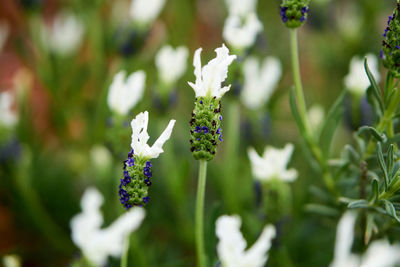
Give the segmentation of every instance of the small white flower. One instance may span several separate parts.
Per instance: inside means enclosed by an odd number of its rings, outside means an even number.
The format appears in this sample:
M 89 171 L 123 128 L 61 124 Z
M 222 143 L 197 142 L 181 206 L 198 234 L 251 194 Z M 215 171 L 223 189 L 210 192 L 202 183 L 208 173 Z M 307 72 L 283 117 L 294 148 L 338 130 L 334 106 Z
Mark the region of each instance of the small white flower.
M 223 36 L 225 40 L 228 44 L 236 49 L 241 50 L 245 49 L 252 46 L 255 43 L 257 35 L 263 28 L 262 24 L 257 17 L 255 13 L 249 13 L 243 18 L 237 15 L 230 15 L 226 20 L 224 26 L 223 32 Z
M 229 14 L 232 15 L 245 16 L 250 13 L 255 11 L 257 3 L 257 0 L 226 0 L 226 5 L 229 11 Z
M 145 209 L 136 207 L 131 209 L 116 220 L 108 227 L 103 229 L 100 228 L 103 222 L 103 217 L 101 213 L 100 208 L 103 202 L 103 197 L 97 189 L 93 188 L 89 188 L 85 192 L 81 200 L 82 213 L 77 215 L 72 218 L 70 224 L 72 231 L 72 240 L 81 250 L 85 257 L 92 263 L 98 266 L 102 266 L 106 264 L 108 256 L 118 257 L 122 254 L 125 240 L 130 234 L 132 232 L 138 228 L 145 216 Z
M 370 85 L 370 82 L 364 68 L 364 59 L 356 56 L 351 59 L 350 66 L 349 74 L 344 78 L 344 82 L 345 86 L 350 93 L 360 96 L 364 95 L 366 91 Z M 378 66 L 378 61 L 376 57 L 372 54 L 367 54 L 366 56 L 369 68 L 370 68 L 371 72 L 375 78 L 378 84 L 380 80 L 380 76 Z
M 6 43 L 8 36 L 9 32 L 9 28 L 8 24 L 4 22 L 0 22 L 0 52 L 2 51 L 4 46 Z
M 13 127 L 18 121 L 18 117 L 15 111 L 13 111 L 12 107 L 14 100 L 14 99 L 13 95 L 9 92 L 5 91 L 0 93 L 0 125 L 1 125 L 8 128 Z
M 149 116 L 147 111 L 144 112 L 140 113 L 133 119 L 131 123 L 132 131 L 132 139 L 131 146 L 134 151 L 135 155 L 145 158 L 157 158 L 160 154 L 164 152 L 162 148 L 163 144 L 169 139 L 176 121 L 171 119 L 167 127 L 155 142 L 151 148 L 147 143 L 149 138 L 147 131 Z
M 223 43 L 222 47 L 215 49 L 217 56 L 213 59 L 208 62 L 208 64 L 203 67 L 201 65 L 201 60 L 200 56 L 202 48 L 197 49 L 195 52 L 193 64 L 195 68 L 194 73 L 196 77 L 196 81 L 195 84 L 188 82 L 188 83 L 194 90 L 197 97 L 213 97 L 220 98 L 230 89 L 230 85 L 221 88 L 221 84 L 227 77 L 228 67 L 236 57 L 236 55 L 229 55 L 229 50 Z
M 307 115 L 308 120 L 312 130 L 315 131 L 319 131 L 321 128 L 324 118 L 324 111 L 323 107 L 317 104 L 315 104 L 308 110 Z
M 188 49 L 184 46 L 180 46 L 175 49 L 168 45 L 166 45 L 160 49 L 156 56 L 155 61 L 158 71 L 160 79 L 167 84 L 170 85 L 174 84 L 184 73 L 187 67 Z
M 288 164 L 294 148 L 293 144 L 288 143 L 283 149 L 278 149 L 268 146 L 265 148 L 263 156 L 261 158 L 257 153 L 254 148 L 248 148 L 248 154 L 250 159 L 253 175 L 257 179 L 261 181 L 267 181 L 274 178 L 280 179 L 284 181 L 291 182 L 297 178 L 298 174 L 295 169 L 291 169 L 287 170 L 287 166 Z
M 241 220 L 239 216 L 229 216 L 225 215 L 218 218 L 216 224 L 216 234 L 219 240 L 217 247 L 217 253 L 223 267 L 260 267 L 264 265 L 268 258 L 267 253 L 271 246 L 271 242 L 275 235 L 275 228 L 271 225 L 266 226 L 258 239 L 253 245 L 252 247 L 245 251 L 247 244 L 240 230 L 241 224 Z
M 82 22 L 76 18 L 76 16 L 71 13 L 58 13 L 54 19 L 52 27 L 42 27 L 42 40 L 44 47 L 58 54 L 62 55 L 66 55 L 76 51 L 80 45 L 82 41 L 84 32 L 84 26 Z
M 261 107 L 264 103 L 268 101 L 276 86 L 281 76 L 282 71 L 281 64 L 279 60 L 273 57 L 267 57 L 263 62 L 261 69 L 259 63 L 257 59 L 253 57 L 249 57 L 244 63 L 243 67 L 244 79 L 244 83 L 243 90 L 241 93 L 241 99 L 244 105 L 249 109 L 257 109 Z
M 152 23 L 154 21 L 161 11 L 165 3 L 165 0 L 132 0 L 130 8 L 130 15 L 134 22 L 141 25 L 148 25 Z
M 387 240 L 378 240 L 371 243 L 364 255 L 360 256 L 351 253 L 354 236 L 354 229 L 356 218 L 355 212 L 346 212 L 339 221 L 337 229 L 334 256 L 333 262 L 330 265 L 330 267 L 391 267 L 400 263 L 400 245 L 398 244 L 391 245 Z
M 21 265 L 21 260 L 19 256 L 15 255 L 4 255 L 2 259 L 3 265 L 5 267 L 20 267 Z
M 146 75 L 144 71 L 137 71 L 131 74 L 126 78 L 126 71 L 120 71 L 115 75 L 111 85 L 110 85 L 107 102 L 110 109 L 120 115 L 127 115 L 130 109 L 134 107 L 142 97 L 144 92 Z

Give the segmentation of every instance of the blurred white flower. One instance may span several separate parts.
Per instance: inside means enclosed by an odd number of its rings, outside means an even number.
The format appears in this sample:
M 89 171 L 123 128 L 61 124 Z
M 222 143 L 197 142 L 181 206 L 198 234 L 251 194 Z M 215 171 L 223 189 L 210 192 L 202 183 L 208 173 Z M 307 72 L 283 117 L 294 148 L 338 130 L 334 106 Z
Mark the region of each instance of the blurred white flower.
M 97 189 L 93 188 L 88 188 L 85 192 L 81 200 L 82 213 L 75 215 L 71 220 L 70 224 L 72 231 L 72 240 L 81 250 L 84 256 L 93 264 L 98 266 L 102 266 L 106 264 L 108 256 L 118 257 L 122 254 L 126 238 L 135 230 L 139 227 L 145 216 L 145 209 L 137 207 L 133 208 L 116 219 L 111 225 L 106 228 L 100 228 L 103 223 L 103 217 L 101 213 L 100 208 L 103 202 L 103 197 Z
M 112 156 L 110 152 L 105 146 L 99 145 L 95 145 L 91 148 L 90 153 L 90 155 L 91 161 L 96 168 L 102 170 L 106 170 L 111 166 L 112 162 Z
M 0 125 L 9 128 L 14 126 L 18 121 L 18 117 L 15 111 L 13 111 L 12 106 L 14 102 L 15 101 L 13 96 L 10 92 L 6 91 L 0 93 Z
M 19 256 L 15 255 L 4 255 L 2 259 L 3 265 L 5 267 L 20 267 L 21 265 L 21 260 Z
M 370 84 L 369 80 L 364 68 L 364 58 L 356 56 L 351 59 L 350 66 L 349 74 L 344 78 L 344 82 L 345 86 L 350 93 L 360 96 L 364 95 Z M 370 68 L 371 72 L 375 78 L 376 82 L 379 83 L 380 79 L 380 75 L 378 67 L 378 61 L 376 57 L 372 54 L 367 54 L 366 56 L 369 68 Z
M 252 247 L 245 251 L 247 244 L 240 230 L 241 224 L 241 220 L 239 216 L 229 216 L 225 215 L 218 218 L 216 224 L 216 234 L 219 240 L 217 247 L 218 256 L 223 267 L 260 267 L 264 265 L 268 258 L 267 253 L 271 246 L 271 242 L 276 233 L 274 226 L 270 225 L 264 227 L 263 231 L 257 241 L 253 245 Z
M 155 142 L 151 148 L 147 143 L 149 136 L 147 131 L 149 116 L 147 111 L 144 112 L 140 113 L 131 121 L 132 133 L 132 139 L 131 146 L 135 154 L 141 157 L 146 158 L 157 158 L 160 154 L 164 152 L 162 148 L 163 144 L 169 139 L 176 121 L 171 119 L 167 127 Z
M 257 3 L 257 0 L 225 0 L 230 16 L 231 15 L 245 16 L 250 13 L 255 12 L 256 7 Z
M 168 45 L 163 46 L 157 54 L 155 59 L 156 67 L 157 67 L 160 79 L 167 84 L 170 85 L 174 84 L 184 73 L 187 67 L 188 49 L 184 46 L 180 46 L 175 49 Z
M 161 11 L 165 3 L 165 0 L 132 0 L 130 8 L 130 15 L 133 21 L 138 24 L 141 25 L 146 25 L 146 26 L 150 24 L 154 21 Z
M 85 29 L 83 23 L 72 13 L 63 12 L 56 15 L 53 22 L 52 27 L 47 27 L 43 25 L 41 33 L 42 41 L 45 48 L 50 50 L 60 55 L 66 55 L 75 52 L 79 47 L 82 42 L 83 37 Z
M 351 249 L 354 237 L 354 229 L 356 218 L 355 213 L 348 211 L 343 215 L 338 224 L 336 238 L 334 257 L 333 261 L 330 265 L 330 267 L 392 267 L 400 263 L 400 244 L 395 244 L 391 245 L 387 240 L 378 240 L 371 243 L 364 255 L 360 256 L 351 253 Z
M 9 27 L 7 23 L 5 22 L 0 22 L 0 52 L 2 51 L 4 46 L 6 43 L 9 33 Z
M 312 130 L 315 131 L 316 131 L 320 130 L 324 119 L 324 110 L 322 106 L 318 104 L 315 104 L 308 110 L 307 115 L 308 120 Z
M 126 71 L 119 71 L 114 77 L 111 85 L 110 85 L 107 102 L 110 109 L 120 115 L 127 115 L 130 109 L 134 107 L 141 99 L 143 95 L 145 84 L 146 75 L 144 71 L 137 71 L 131 74 L 126 78 Z
M 236 55 L 229 55 L 229 50 L 223 43 L 222 47 L 215 49 L 217 56 L 213 59 L 208 62 L 208 64 L 203 67 L 201 65 L 201 60 L 200 56 L 202 48 L 197 49 L 195 52 L 193 64 L 195 68 L 194 73 L 196 77 L 196 81 L 195 84 L 188 82 L 189 85 L 194 89 L 196 97 L 213 97 L 220 98 L 230 89 L 230 85 L 221 88 L 221 84 L 227 77 L 228 67 L 236 57 Z
M 245 49 L 252 46 L 255 43 L 257 35 L 263 28 L 262 24 L 257 17 L 255 13 L 250 13 L 242 18 L 237 15 L 230 15 L 226 20 L 224 26 L 223 33 L 223 37 L 228 44 L 236 49 L 241 50 Z
M 243 64 L 244 81 L 244 85 L 241 94 L 241 99 L 244 105 L 249 109 L 257 109 L 261 107 L 264 103 L 268 101 L 276 86 L 281 76 L 282 71 L 281 64 L 279 60 L 273 57 L 269 57 L 265 58 L 261 67 L 257 59 L 253 57 L 249 57 Z
M 253 147 L 248 149 L 248 153 L 251 164 L 253 176 L 257 179 L 261 181 L 267 181 L 276 178 L 284 181 L 291 182 L 297 178 L 298 174 L 295 169 L 287 169 L 287 166 L 291 157 L 294 148 L 293 144 L 287 143 L 283 149 L 277 149 L 273 147 L 268 146 L 265 148 L 263 156 L 261 158 L 258 154 Z

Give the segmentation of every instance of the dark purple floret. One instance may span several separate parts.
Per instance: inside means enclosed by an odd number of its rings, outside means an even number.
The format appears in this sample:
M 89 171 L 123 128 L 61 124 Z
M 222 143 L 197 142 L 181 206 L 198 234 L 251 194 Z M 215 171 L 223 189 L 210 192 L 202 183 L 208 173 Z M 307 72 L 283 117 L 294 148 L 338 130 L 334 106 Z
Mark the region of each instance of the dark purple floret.
M 220 115 L 219 118 L 220 121 L 222 121 L 222 115 Z
M 400 49 L 400 45 L 399 47 L 397 44 L 396 49 Z
M 199 141 L 202 139 L 200 138 L 195 139 L 198 141 Z
M 284 23 L 286 23 L 288 19 L 286 15 L 286 12 L 288 8 L 286 7 L 280 7 L 281 11 L 280 12 L 281 18 Z
M 126 166 L 127 160 L 123 161 L 123 169 L 126 170 Z
M 220 134 L 221 132 L 221 128 L 218 128 L 216 132 L 216 134 Z
M 147 204 L 149 201 L 149 196 L 148 196 L 146 197 L 145 197 L 142 199 L 145 204 Z
M 147 169 L 148 168 L 152 167 L 152 165 L 150 161 L 147 161 L 146 164 Z
M 126 178 L 130 178 L 129 172 L 125 170 L 124 170 L 123 174 L 124 172 L 124 177 Z
M 135 161 L 134 158 L 129 158 L 127 161 L 128 166 L 131 167 L 135 165 Z
M 219 137 L 220 142 L 224 141 L 223 140 L 222 137 L 222 133 Z
M 301 11 L 303 15 L 309 11 L 310 10 L 306 7 L 302 7 Z
M 202 104 L 203 104 L 203 101 L 201 99 L 199 103 Z
M 201 130 L 200 126 L 196 126 L 195 132 L 200 133 L 201 131 Z
M 389 16 L 387 24 L 389 26 L 390 23 L 393 18 L 392 16 Z
M 384 58 L 384 54 L 383 50 L 380 50 L 380 58 L 383 59 Z
M 300 19 L 301 22 L 304 22 L 305 21 L 305 17 L 303 15 Z
M 132 148 L 131 150 L 128 154 L 128 157 L 131 158 L 133 157 L 134 151 Z
M 208 127 L 204 126 L 203 125 L 202 129 L 205 135 L 206 134 L 210 131 L 209 130 Z

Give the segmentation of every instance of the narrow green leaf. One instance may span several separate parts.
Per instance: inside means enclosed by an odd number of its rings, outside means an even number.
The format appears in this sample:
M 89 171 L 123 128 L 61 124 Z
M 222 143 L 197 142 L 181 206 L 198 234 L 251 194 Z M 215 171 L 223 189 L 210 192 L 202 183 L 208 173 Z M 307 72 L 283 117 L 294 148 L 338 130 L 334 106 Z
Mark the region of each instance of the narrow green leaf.
M 384 175 L 385 189 L 385 193 L 388 189 L 389 181 L 386 164 L 385 163 L 382 151 L 382 147 L 380 142 L 378 142 L 378 158 L 380 167 Z
M 372 203 L 374 203 L 378 200 L 379 194 L 379 183 L 378 179 L 373 179 L 372 182 L 371 186 L 372 188 L 372 200 L 371 198 Z
M 364 244 L 366 245 L 370 242 L 372 235 L 373 230 L 377 227 L 376 226 L 374 222 L 374 219 L 372 214 L 366 214 L 366 225 L 364 237 Z
M 322 149 L 323 154 L 327 158 L 329 157 L 332 143 L 332 139 L 335 132 L 342 118 L 343 110 L 343 103 L 346 93 L 344 89 L 330 109 L 326 117 L 320 134 L 319 143 Z
M 390 201 L 384 199 L 385 207 L 387 213 L 394 218 L 400 223 L 400 219 L 398 217 L 396 213 L 396 211 L 393 205 Z
M 347 144 L 346 144 L 344 148 L 347 153 L 347 154 L 349 158 L 349 160 L 354 161 L 358 161 L 360 160 L 360 156 L 357 152 L 351 145 Z
M 362 208 L 369 208 L 369 204 L 367 200 L 363 199 L 358 199 L 360 200 L 351 201 L 353 202 L 348 203 L 348 207 L 349 209 Z
M 315 204 L 314 203 L 310 204 L 307 204 L 305 207 L 305 211 L 312 213 L 318 214 L 320 215 L 336 217 L 337 216 L 340 214 L 336 209 L 323 205 L 319 204 Z
M 387 152 L 387 165 L 389 180 L 389 184 L 392 179 L 393 171 L 394 153 L 394 146 L 395 145 L 391 144 Z
M 384 109 L 384 104 L 383 104 L 381 91 L 378 85 L 377 84 L 375 79 L 368 66 L 367 59 L 368 58 L 365 58 L 364 65 L 365 70 L 369 80 L 371 84 L 371 86 L 373 90 L 373 94 L 378 102 L 381 112 L 383 113 Z
M 371 134 L 371 136 L 375 138 L 378 142 L 386 142 L 387 140 L 386 135 L 382 134 L 379 133 L 374 127 L 368 126 L 362 126 L 358 129 L 357 134 L 360 135 L 366 132 Z

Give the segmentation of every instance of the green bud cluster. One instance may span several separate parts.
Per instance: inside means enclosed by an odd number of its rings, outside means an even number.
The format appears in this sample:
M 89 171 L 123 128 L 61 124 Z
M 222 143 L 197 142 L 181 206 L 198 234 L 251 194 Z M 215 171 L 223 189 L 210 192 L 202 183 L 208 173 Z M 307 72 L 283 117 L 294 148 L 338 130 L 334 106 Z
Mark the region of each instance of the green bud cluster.
M 285 25 L 289 28 L 296 28 L 302 26 L 306 20 L 308 16 L 309 8 L 309 0 L 283 0 L 280 7 L 280 12 L 281 18 Z
M 216 153 L 217 146 L 222 140 L 222 134 L 221 123 L 222 119 L 221 110 L 221 101 L 215 97 L 198 97 L 196 100 L 195 105 L 190 122 L 191 130 L 190 129 L 191 137 L 190 141 L 191 147 L 191 151 L 195 159 L 200 160 L 206 160 L 208 161 L 213 159 Z
M 152 174 L 151 169 L 152 166 L 149 160 L 134 155 L 132 150 L 128 155 L 128 160 L 124 161 L 124 168 L 123 177 L 120 181 L 119 191 L 120 201 L 123 206 L 128 209 L 134 206 L 142 206 L 146 204 L 149 200 L 148 191 L 148 187 L 152 184 L 151 179 Z
M 383 34 L 384 39 L 382 42 L 382 48 L 380 56 L 383 61 L 383 65 L 389 70 L 394 77 L 399 78 L 400 76 L 400 13 L 400 3 L 397 3 L 397 6 L 392 16 L 389 17 L 385 31 Z

